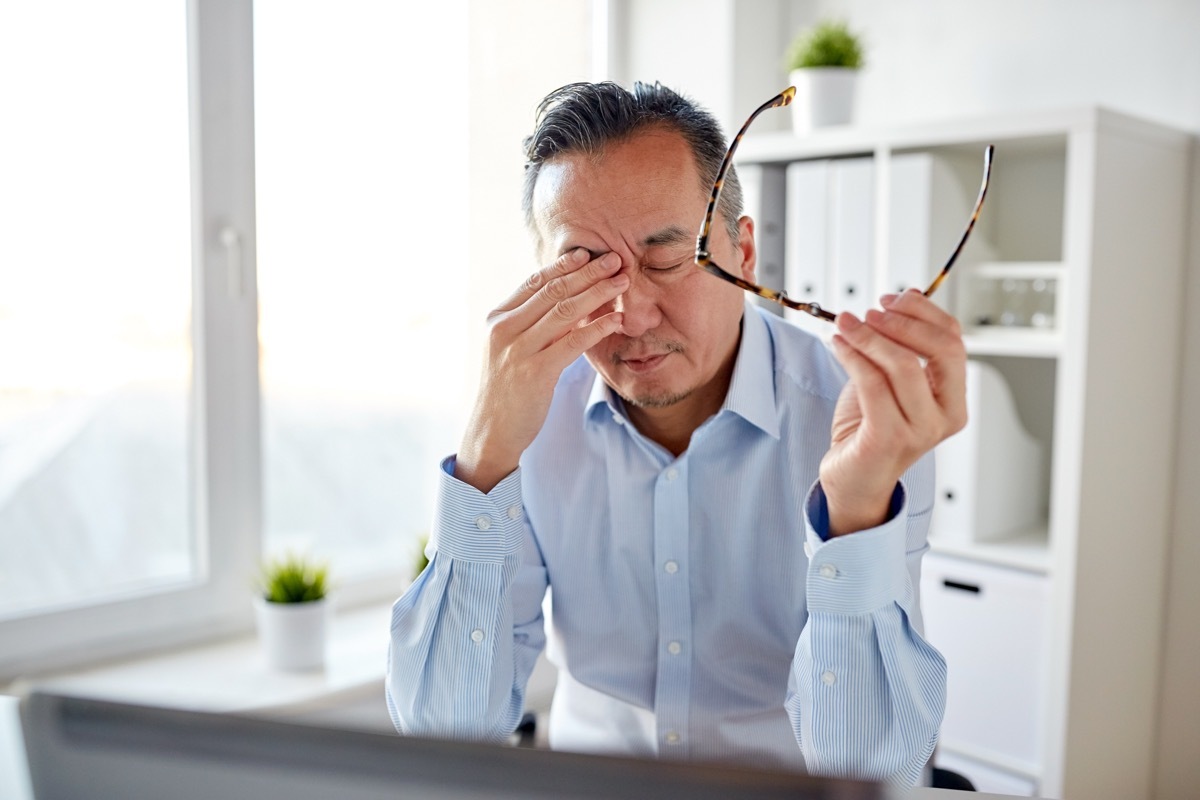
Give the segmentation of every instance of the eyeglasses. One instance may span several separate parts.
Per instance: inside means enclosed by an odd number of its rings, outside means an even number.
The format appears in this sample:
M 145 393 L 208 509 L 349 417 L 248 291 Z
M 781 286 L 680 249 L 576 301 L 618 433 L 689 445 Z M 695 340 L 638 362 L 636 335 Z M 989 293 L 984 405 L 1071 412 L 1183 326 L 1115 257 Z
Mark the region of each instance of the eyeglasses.
M 734 154 L 746 131 L 759 114 L 768 109 L 786 106 L 792 102 L 795 94 L 795 87 L 789 87 L 755 110 L 746 121 L 732 141 L 716 176 L 696 246 L 695 261 L 699 268 L 717 277 L 734 284 L 763 298 L 831 322 L 836 319 L 836 314 L 826 310 L 817 303 L 797 301 L 787 297 L 785 292 L 757 285 L 726 271 L 715 262 L 708 251 L 708 242 L 713 220 L 724 181 L 733 159 Z M 943 282 L 962 250 L 979 216 L 989 183 L 994 146 L 989 144 L 985 150 L 983 179 L 975 205 L 962 236 L 941 271 L 924 292 L 925 297 L 931 296 Z

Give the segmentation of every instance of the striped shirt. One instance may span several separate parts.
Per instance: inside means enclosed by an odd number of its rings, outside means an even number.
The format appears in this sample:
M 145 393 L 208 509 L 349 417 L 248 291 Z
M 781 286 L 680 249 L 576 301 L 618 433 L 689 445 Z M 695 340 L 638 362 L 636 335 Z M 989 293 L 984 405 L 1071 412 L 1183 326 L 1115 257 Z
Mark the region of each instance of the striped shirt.
M 906 473 L 894 493 L 890 520 L 877 528 L 827 540 L 824 501 L 817 479 L 844 373 L 821 341 L 748 303 L 735 367 L 724 406 L 694 432 L 687 451 L 677 457 L 640 434 L 626 416 L 623 404 L 582 358 L 562 373 L 544 426 L 515 471 L 486 495 L 453 478 L 453 456 L 443 461 L 428 567 L 393 607 L 387 686 L 388 707 L 401 733 L 504 741 L 522 716 L 527 679 L 543 647 L 559 670 L 548 735 L 556 749 L 723 761 L 915 784 L 934 748 L 944 706 L 945 664 L 939 653 L 922 639 L 917 589 L 933 501 L 933 458 L 928 454 Z

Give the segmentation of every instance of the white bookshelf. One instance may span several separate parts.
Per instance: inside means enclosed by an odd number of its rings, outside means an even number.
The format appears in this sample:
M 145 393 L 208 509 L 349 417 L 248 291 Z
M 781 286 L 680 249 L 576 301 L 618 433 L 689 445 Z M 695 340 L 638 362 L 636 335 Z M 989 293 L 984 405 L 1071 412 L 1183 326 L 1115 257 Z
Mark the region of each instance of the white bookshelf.
M 1045 587 L 1048 600 L 1030 625 L 1045 625 L 1046 643 L 1034 668 L 1040 685 L 1012 702 L 1035 704 L 1037 755 L 1014 766 L 1010 756 L 959 737 L 956 754 L 1032 780 L 1032 790 L 1045 797 L 1148 797 L 1154 768 L 1155 713 L 1162 655 L 1163 608 L 1178 381 L 1190 138 L 1187 134 L 1101 108 L 1080 108 L 886 128 L 834 128 L 800 139 L 788 133 L 748 135 L 738 153 L 739 166 L 754 165 L 755 186 L 780 187 L 749 202 L 783 220 L 784 275 L 812 267 L 794 264 L 799 248 L 787 236 L 812 235 L 812 218 L 797 218 L 788 207 L 787 169 L 792 163 L 858 160 L 874 170 L 870 206 L 841 218 L 866 221 L 855 236 L 870 237 L 869 297 L 895 290 L 913 247 L 928 247 L 917 255 L 931 280 L 955 242 L 979 187 L 985 144 L 996 145 L 991 186 L 978 228 L 936 299 L 960 317 L 969 355 L 998 368 L 1011 390 L 1022 424 L 1046 449 L 1045 500 L 1040 522 L 988 543 L 971 542 L 969 533 L 940 537 L 936 514 L 930 541 L 935 555 L 1031 576 Z M 977 313 L 980 298 L 1007 281 L 1018 290 L 1054 283 L 1052 314 L 1005 325 L 997 313 Z M 928 184 L 912 183 L 913 174 L 928 174 Z

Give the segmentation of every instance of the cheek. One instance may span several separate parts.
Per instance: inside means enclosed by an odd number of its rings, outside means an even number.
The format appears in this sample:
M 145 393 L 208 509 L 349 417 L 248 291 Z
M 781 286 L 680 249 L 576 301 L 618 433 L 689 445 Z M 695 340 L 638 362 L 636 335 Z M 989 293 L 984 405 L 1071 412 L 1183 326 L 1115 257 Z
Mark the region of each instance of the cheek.
M 742 312 L 743 300 L 743 290 L 709 274 L 698 271 L 695 275 L 673 287 L 669 302 L 663 304 L 665 317 L 679 330 L 706 339 L 720 338 L 720 331 L 727 329 L 730 325 L 736 326 Z

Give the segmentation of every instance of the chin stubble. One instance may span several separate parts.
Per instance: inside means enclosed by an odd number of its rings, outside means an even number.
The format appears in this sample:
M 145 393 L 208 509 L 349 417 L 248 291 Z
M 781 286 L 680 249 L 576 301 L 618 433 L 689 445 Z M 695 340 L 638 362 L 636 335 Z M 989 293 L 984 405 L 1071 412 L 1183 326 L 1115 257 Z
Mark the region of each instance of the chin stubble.
M 641 408 L 657 409 L 669 407 L 684 400 L 694 392 L 694 387 L 680 392 L 668 392 L 648 393 L 630 397 L 618 391 L 618 393 L 626 403 Z M 672 353 L 684 353 L 684 347 L 678 342 L 653 338 L 641 338 L 635 343 L 642 346 L 648 345 L 653 349 L 663 354 Z M 634 342 L 622 348 L 612 354 L 611 360 L 615 367 L 620 367 L 624 354 L 634 349 Z

